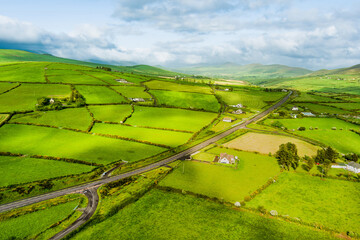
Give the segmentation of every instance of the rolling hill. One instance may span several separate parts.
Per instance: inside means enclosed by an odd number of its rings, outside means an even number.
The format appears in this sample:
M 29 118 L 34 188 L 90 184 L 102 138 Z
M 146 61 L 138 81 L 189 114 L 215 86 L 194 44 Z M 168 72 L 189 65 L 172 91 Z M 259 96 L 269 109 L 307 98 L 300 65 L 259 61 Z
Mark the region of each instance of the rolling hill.
M 277 78 L 292 77 L 296 77 L 311 73 L 312 71 L 303 68 L 291 67 L 277 64 L 267 65 L 258 64 L 240 65 L 232 63 L 227 63 L 219 65 L 201 66 L 177 69 L 175 70 L 183 73 L 201 75 L 211 77 L 215 77 L 227 79 L 244 80 L 250 81 L 256 79 L 268 79 Z
M 142 74 L 158 76 L 165 76 L 169 77 L 179 75 L 179 73 L 172 72 L 170 71 L 164 70 L 160 68 L 147 65 L 122 66 L 118 66 L 107 64 L 103 64 L 91 62 L 82 61 L 70 59 L 57 57 L 49 54 L 39 54 L 21 50 L 4 49 L 0 49 L 0 63 L 19 62 L 26 62 L 30 61 L 39 62 L 53 62 L 73 64 L 91 67 L 103 66 L 112 68 L 114 70 L 122 72 Z M 130 62 L 124 62 L 125 65 Z

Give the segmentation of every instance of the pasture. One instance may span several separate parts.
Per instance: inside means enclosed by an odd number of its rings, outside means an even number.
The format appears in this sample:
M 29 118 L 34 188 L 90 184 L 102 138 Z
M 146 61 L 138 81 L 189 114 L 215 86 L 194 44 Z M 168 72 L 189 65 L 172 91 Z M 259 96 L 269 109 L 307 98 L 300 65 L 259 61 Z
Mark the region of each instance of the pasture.
M 0 114 L 0 124 L 2 124 L 6 119 L 9 115 L 7 114 Z
M 257 88 L 238 88 L 238 90 L 230 92 L 222 91 L 216 91 L 216 94 L 221 97 L 222 100 L 228 105 L 235 105 L 239 103 L 252 110 L 260 110 L 267 106 L 269 102 L 274 102 L 279 100 L 284 97 L 286 93 L 280 92 L 266 92 L 261 89 Z
M 154 189 L 138 200 L 114 215 L 97 224 L 87 228 L 75 235 L 73 239 L 116 239 L 120 238 L 125 239 L 233 239 L 301 239 L 327 240 L 335 238 L 324 232 L 316 231 L 310 228 L 274 219 L 264 218 L 255 214 L 243 211 L 235 211 L 228 207 L 206 200 L 176 193 L 167 193 Z
M 246 205 L 255 208 L 259 206 L 264 206 L 268 211 L 275 210 L 281 215 L 287 215 L 299 218 L 304 222 L 320 224 L 330 228 L 341 232 L 354 231 L 359 233 L 360 227 L 360 217 L 359 213 L 360 205 L 359 197 L 360 193 L 360 183 L 340 180 L 328 179 L 324 179 L 317 177 L 313 177 L 306 174 L 302 174 L 285 172 L 279 176 L 278 181 L 271 185 Z
M 237 156 L 240 160 L 237 169 L 225 166 L 202 163 L 189 161 L 185 161 L 178 166 L 173 172 L 166 176 L 164 180 L 159 183 L 162 186 L 169 186 L 175 188 L 202 194 L 212 197 L 216 197 L 230 202 L 243 201 L 244 197 L 248 196 L 264 184 L 271 178 L 279 174 L 280 170 L 275 158 L 267 156 L 252 153 L 236 151 L 236 150 L 217 148 L 213 148 L 205 152 L 217 155 L 223 152 Z
M 21 86 L 6 93 L 0 95 L 0 112 L 10 112 L 17 111 L 34 110 L 37 103 L 37 99 L 43 97 L 58 97 L 62 98 L 69 97 L 71 92 L 70 86 L 55 84 L 22 84 Z
M 220 108 L 220 105 L 214 95 L 203 94 L 186 92 L 179 92 L 159 90 L 151 90 L 150 93 L 155 96 L 157 100 L 157 104 L 160 105 L 175 107 L 201 110 L 213 112 L 218 112 Z
M 46 230 L 56 223 L 63 220 L 73 213 L 74 213 L 74 208 L 79 204 L 79 200 L 75 199 L 74 200 L 63 203 L 53 206 L 44 206 L 44 208 L 18 217 L 13 217 L 0 222 L 0 239 L 32 239 Z
M 104 82 L 109 84 L 112 85 L 119 85 L 121 84 L 116 81 L 115 82 L 116 77 L 110 74 L 108 74 L 102 70 L 95 71 L 97 70 L 95 69 L 91 70 L 93 71 L 82 71 L 83 74 L 86 74 L 91 76 L 97 79 L 101 79 L 101 81 L 104 85 Z
M 13 82 L 36 82 L 41 83 L 41 82 L 45 83 L 44 70 L 45 66 L 49 63 L 16 63 L 18 64 L 5 65 L 1 66 L 0 71 L 0 81 Z
M 93 77 L 83 74 L 67 74 L 63 75 L 47 75 L 47 79 L 52 83 L 58 83 L 77 84 L 84 84 L 103 85 L 107 85 L 107 84 Z M 53 70 L 56 71 L 61 71 L 59 70 Z
M 323 103 L 332 102 L 338 102 L 339 100 L 332 98 L 319 95 L 311 94 L 305 92 L 301 92 L 300 94 L 301 95 L 297 97 L 291 102 L 325 102 Z
M 113 86 L 112 88 L 116 90 L 116 91 L 120 93 L 127 98 L 142 98 L 147 99 L 152 97 L 146 92 L 145 93 L 145 88 L 140 86 Z
M 311 103 L 298 103 L 297 106 L 301 107 L 307 111 L 312 111 L 310 112 L 321 114 L 321 113 L 336 114 L 347 114 L 350 112 L 345 110 L 344 110 L 331 106 L 317 104 Z
M 113 90 L 105 86 L 81 86 L 79 85 L 75 88 L 85 97 L 87 105 L 88 104 L 97 104 L 118 103 L 125 103 L 128 101 L 123 97 L 117 93 Z
M 91 171 L 93 167 L 87 165 L 72 163 L 61 161 L 41 159 L 24 157 L 0 156 L 0 186 L 5 186 L 15 184 L 25 183 L 45 179 L 73 174 L 78 174 Z
M 91 118 L 89 113 L 86 108 L 69 108 L 56 111 L 45 111 L 43 112 L 39 111 L 23 114 L 16 114 L 10 119 L 10 123 L 16 122 L 23 123 L 29 123 L 47 125 L 52 126 L 69 128 L 74 129 L 84 130 L 84 131 L 88 129 L 92 122 L 92 118 Z
M 359 144 L 360 146 L 360 136 L 353 132 L 349 131 L 351 129 L 359 130 L 360 128 L 358 125 L 352 124 L 338 119 L 332 118 L 305 118 L 301 119 L 266 119 L 264 123 L 270 126 L 273 122 L 277 121 L 281 122 L 283 125 L 289 129 L 297 129 L 300 127 L 304 127 L 307 129 L 304 131 L 295 131 L 294 133 L 298 135 L 310 138 L 318 141 L 328 146 L 333 147 L 342 153 L 348 153 L 352 152 L 356 153 L 360 153 Z M 331 129 L 336 126 L 336 131 Z M 309 130 L 309 128 L 313 128 L 315 130 Z
M 217 117 L 217 114 L 208 112 L 193 111 L 189 110 L 166 108 L 144 107 L 138 106 L 134 106 L 135 110 L 132 117 L 127 120 L 126 123 L 135 126 L 143 126 L 159 128 L 163 128 L 181 130 L 189 131 L 194 132 L 199 131 L 203 127 L 210 123 L 213 119 Z
M 334 107 L 343 109 L 351 111 L 356 110 L 360 110 L 360 102 L 355 102 L 357 103 L 329 103 L 325 105 L 333 106 Z
M 13 88 L 17 86 L 18 85 L 17 83 L 1 82 L 0 83 L 0 94 Z
M 116 161 L 123 160 L 132 162 L 155 155 L 164 151 L 166 149 L 136 142 L 127 141 L 71 131 L 52 128 L 11 124 L 7 124 L 0 128 L 0 152 L 8 152 L 35 155 L 41 155 L 48 156 L 69 158 L 102 164 L 107 164 Z
M 284 143 L 290 142 L 294 143 L 297 147 L 299 156 L 303 156 L 306 155 L 311 156 L 316 155 L 318 149 L 320 148 L 304 141 L 294 138 L 285 136 L 266 134 L 258 133 L 254 133 L 250 132 L 252 133 L 247 133 L 222 145 L 229 148 L 231 148 L 245 151 L 258 152 L 264 154 L 268 154 L 270 153 L 275 154 L 281 144 L 286 144 Z
M 118 122 L 122 122 L 127 117 L 131 115 L 132 109 L 131 105 L 104 105 L 102 106 L 90 106 L 88 107 L 91 113 L 93 113 L 95 119 L 101 121 Z
M 119 124 L 106 124 L 96 123 L 92 129 L 92 132 L 96 133 L 100 133 L 120 136 L 133 139 L 147 141 L 153 143 L 160 144 L 172 147 L 177 147 L 175 146 L 181 145 L 185 143 L 190 139 L 193 134 L 189 133 L 171 131 L 154 129 L 135 127 L 128 126 Z
M 181 84 L 173 82 L 165 81 L 153 80 L 145 83 L 146 86 L 151 89 L 158 90 L 166 90 L 171 91 L 188 92 L 199 93 L 208 94 L 212 94 L 212 91 L 210 87 L 206 86 L 193 85 L 185 84 Z

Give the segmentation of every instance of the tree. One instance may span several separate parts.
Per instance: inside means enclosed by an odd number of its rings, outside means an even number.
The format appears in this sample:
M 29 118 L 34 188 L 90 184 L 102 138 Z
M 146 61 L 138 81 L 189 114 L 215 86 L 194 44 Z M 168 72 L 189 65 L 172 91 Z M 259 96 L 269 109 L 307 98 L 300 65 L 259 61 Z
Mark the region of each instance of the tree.
M 294 170 L 298 167 L 299 163 L 299 158 L 296 145 L 292 143 L 289 142 L 285 144 L 281 144 L 279 147 L 279 149 L 276 153 L 275 156 L 278 160 L 278 164 L 283 168 L 289 171 L 291 166 Z
M 277 128 L 281 128 L 285 126 L 279 121 L 275 121 L 275 122 L 270 125 Z
M 326 159 L 325 150 L 322 149 L 318 149 L 317 151 L 317 155 L 315 157 L 315 162 L 318 163 L 324 163 L 325 159 Z
M 308 156 L 304 156 L 304 161 L 305 159 L 306 163 L 305 167 L 303 167 L 305 170 L 309 172 L 313 167 L 314 165 L 314 159 Z
M 50 190 L 54 185 L 51 181 L 47 180 L 45 180 L 41 182 L 40 181 L 39 186 L 42 187 L 40 188 L 44 190 L 45 189 Z
M 329 146 L 329 148 L 328 146 L 325 150 L 325 159 L 329 160 L 331 162 L 335 163 L 335 162 L 339 155 L 334 149 Z
M 354 153 L 350 153 L 345 155 L 345 159 L 348 161 L 352 161 L 357 162 L 359 159 L 358 155 Z

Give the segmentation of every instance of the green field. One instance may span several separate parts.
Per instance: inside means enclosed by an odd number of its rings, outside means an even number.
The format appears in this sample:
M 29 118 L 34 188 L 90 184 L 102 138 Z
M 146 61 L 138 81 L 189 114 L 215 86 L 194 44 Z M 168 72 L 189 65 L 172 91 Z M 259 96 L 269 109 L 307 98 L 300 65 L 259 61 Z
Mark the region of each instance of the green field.
M 86 165 L 71 163 L 60 161 L 40 159 L 34 158 L 24 157 L 20 157 L 0 156 L 0 175 L 2 176 L 0 180 L 0 186 L 4 186 L 35 181 L 45 179 L 62 176 L 73 174 L 77 174 L 91 171 L 93 167 Z
M 206 125 L 210 123 L 213 119 L 217 117 L 217 114 L 213 113 L 194 111 L 179 109 L 165 108 L 143 107 L 139 106 L 135 106 L 135 110 L 131 118 L 129 118 L 125 123 L 136 126 L 146 126 L 151 127 L 172 129 L 181 130 L 185 130 L 195 132 L 199 130 Z
M 9 152 L 34 155 L 33 154 L 57 157 L 71 158 L 90 162 L 94 162 L 102 164 L 107 164 L 112 162 L 121 160 L 130 161 L 136 161 L 162 152 L 166 149 L 155 146 L 133 142 L 81 133 L 72 131 L 41 127 L 10 124 L 6 124 L 0 128 L 0 152 Z
M 348 152 L 360 153 L 359 144 L 360 146 L 360 136 L 353 132 L 350 132 L 349 129 L 359 130 L 360 126 L 346 122 L 338 119 L 332 118 L 304 118 L 302 119 L 266 119 L 264 124 L 270 125 L 274 122 L 277 121 L 281 122 L 283 125 L 289 129 L 297 129 L 302 126 L 306 128 L 306 131 L 295 131 L 294 133 L 299 135 L 313 139 L 325 144 L 333 147 L 342 153 L 350 153 Z M 332 130 L 331 127 L 336 127 L 337 130 Z M 314 128 L 314 130 L 309 130 L 310 127 Z M 319 128 L 316 131 L 315 128 Z
M 147 82 L 144 84 L 150 88 L 150 89 L 163 90 L 173 91 L 188 92 L 201 93 L 208 94 L 212 94 L 211 88 L 206 86 L 207 87 L 204 87 L 196 85 L 180 84 L 174 82 L 164 81 L 154 80 L 152 81 Z
M 356 102 L 358 103 L 335 103 L 325 104 L 327 105 L 335 107 L 344 109 L 352 111 L 353 110 L 360 110 L 360 102 Z
M 93 77 L 87 75 L 81 74 L 67 74 L 65 75 L 47 75 L 48 80 L 52 83 L 61 83 L 80 84 L 88 84 L 101 85 L 105 85 L 107 84 Z M 56 71 L 60 71 L 58 70 L 53 70 Z
M 151 90 L 150 93 L 154 95 L 157 100 L 159 105 L 162 105 L 182 108 L 195 109 L 203 110 L 212 112 L 216 112 L 220 109 L 220 105 L 217 100 L 213 95 L 184 92 L 165 91 L 161 90 Z
M 268 154 L 270 153 L 275 154 L 281 144 L 286 144 L 284 143 L 290 142 L 294 143 L 297 147 L 299 156 L 303 156 L 306 155 L 311 156 L 316 155 L 317 151 L 320 148 L 311 144 L 295 138 L 285 136 L 257 133 L 247 133 L 239 137 L 234 139 L 222 145 L 226 147 L 247 151 L 258 152 L 264 154 Z
M 111 89 L 107 87 L 103 86 L 76 86 L 76 89 L 85 97 L 87 105 L 88 104 L 95 104 L 114 103 L 126 103 L 127 101 L 122 96 Z
M 43 97 L 69 97 L 71 92 L 70 86 L 54 84 L 22 84 L 21 86 L 4 94 L 0 94 L 0 112 L 24 111 L 25 110 L 34 110 L 37 103 L 37 99 Z
M 259 88 L 240 88 L 240 90 L 230 92 L 222 91 L 216 91 L 216 94 L 220 96 L 224 102 L 228 105 L 232 105 L 241 104 L 245 107 L 255 110 L 259 110 L 267 106 L 269 104 L 266 102 L 274 102 L 280 100 L 287 93 L 279 92 L 266 92 Z
M 240 160 L 237 169 L 224 166 L 196 162 L 186 161 L 181 164 L 159 184 L 159 185 L 172 187 L 206 195 L 212 197 L 222 198 L 225 200 L 233 202 L 239 201 L 243 201 L 244 197 L 248 196 L 268 181 L 270 178 L 275 176 L 280 173 L 280 168 L 279 168 L 275 158 L 257 154 L 226 149 L 219 148 L 215 148 L 206 152 L 217 154 L 224 152 L 237 156 Z
M 9 115 L 7 114 L 0 114 L 0 124 L 4 122 Z
M 316 95 L 314 94 L 310 94 L 305 92 L 301 92 L 300 95 L 301 96 L 296 97 L 292 102 L 325 102 L 338 102 L 339 100 L 323 96 Z
M 12 88 L 18 85 L 17 83 L 16 83 L 0 82 L 0 94 L 11 89 Z
M 181 145 L 187 142 L 191 138 L 192 134 L 190 133 L 179 132 L 162 130 L 145 128 L 133 127 L 128 126 L 119 124 L 106 124 L 96 123 L 92 129 L 92 132 L 98 133 L 102 133 L 111 135 L 115 135 L 133 139 L 146 141 L 150 142 L 169 146 L 174 147 Z
M 30 123 L 46 125 L 52 126 L 69 128 L 83 130 L 87 130 L 91 123 L 92 119 L 89 113 L 86 108 L 70 108 L 56 111 L 35 112 L 23 114 L 17 114 L 12 117 L 10 121 L 11 122 Z
M 111 87 L 114 89 L 118 92 L 119 92 L 124 96 L 127 98 L 142 98 L 147 99 L 152 97 L 147 93 L 145 92 L 145 88 L 138 86 L 117 86 L 115 87 Z
M 268 211 L 275 210 L 280 214 L 300 218 L 303 222 L 317 223 L 342 232 L 351 231 L 360 232 L 360 214 L 359 216 L 360 203 L 359 199 L 360 193 L 360 183 L 338 180 L 328 179 L 324 179 L 317 177 L 313 177 L 305 174 L 287 173 L 283 173 L 279 178 L 277 183 L 271 185 L 246 205 L 252 207 L 264 206 Z
M 54 224 L 65 219 L 74 212 L 74 208 L 78 205 L 79 201 L 77 200 L 73 200 L 68 202 L 56 205 L 56 206 L 47 207 L 42 210 L 40 210 L 17 217 L 14 217 L 0 222 L 0 239 L 34 239 L 34 237 L 51 227 Z
M 321 113 L 338 114 L 347 114 L 350 112 L 341 109 L 330 106 L 317 104 L 311 103 L 299 103 L 295 106 L 301 107 L 306 110 L 303 111 L 312 111 L 310 112 L 321 114 Z
M 106 105 L 102 106 L 89 106 L 89 110 L 93 113 L 95 119 L 100 121 L 119 122 L 123 121 L 126 117 L 130 116 L 132 109 L 131 105 Z
M 324 232 L 316 231 L 310 228 L 274 219 L 264 218 L 258 215 L 252 213 L 240 211 L 235 211 L 225 206 L 201 199 L 189 196 L 173 193 L 167 193 L 154 189 L 137 201 L 104 221 L 86 228 L 75 236 L 73 239 L 177 239 L 289 239 L 303 239 L 326 240 L 335 238 Z
M 44 71 L 45 66 L 49 63 L 17 63 L 19 64 L 4 65 L 0 67 L 0 81 L 13 82 L 46 82 L 44 77 L 45 69 Z
M 97 71 L 91 70 L 93 71 L 82 71 L 83 74 L 87 74 L 97 79 L 103 83 L 107 84 L 106 83 L 113 85 L 119 85 L 120 83 L 119 84 L 116 80 L 115 82 L 116 77 L 112 75 L 106 73 L 102 70 Z

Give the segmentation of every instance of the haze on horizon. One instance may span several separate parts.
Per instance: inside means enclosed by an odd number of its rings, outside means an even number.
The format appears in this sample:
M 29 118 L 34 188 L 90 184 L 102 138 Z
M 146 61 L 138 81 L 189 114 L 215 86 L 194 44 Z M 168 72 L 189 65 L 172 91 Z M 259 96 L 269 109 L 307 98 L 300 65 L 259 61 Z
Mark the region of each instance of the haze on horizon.
M 307 68 L 313 70 L 324 68 L 328 69 L 351 66 L 360 63 L 360 14 L 360 2 L 355 0 L 342 1 L 330 0 L 309 1 L 289 0 L 200 0 L 196 1 L 186 0 L 156 0 L 152 1 L 140 0 L 106 0 L 102 1 L 88 0 L 69 1 L 65 0 L 46 1 L 42 0 L 29 1 L 21 0 L 1 1 L 0 16 L 0 48 L 11 48 L 50 53 L 57 56 L 81 60 L 106 62 L 114 64 L 125 61 L 170 67 L 178 67 L 199 64 L 218 64 L 228 62 L 240 64 L 260 63 L 265 64 L 281 64 Z

